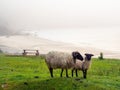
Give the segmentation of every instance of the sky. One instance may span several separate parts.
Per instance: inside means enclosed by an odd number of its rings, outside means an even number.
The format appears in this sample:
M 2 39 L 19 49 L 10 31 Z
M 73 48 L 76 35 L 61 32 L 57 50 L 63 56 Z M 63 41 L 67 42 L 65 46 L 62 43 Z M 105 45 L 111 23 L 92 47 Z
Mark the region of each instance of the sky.
M 98 48 L 120 52 L 120 1 L 118 0 L 0 0 L 0 37 L 8 38 L 9 40 L 9 37 L 19 35 L 19 36 L 26 35 L 30 35 L 43 38 L 50 39 L 50 40 L 66 42 L 73 43 L 80 46 L 82 45 L 85 46 L 89 46 Z

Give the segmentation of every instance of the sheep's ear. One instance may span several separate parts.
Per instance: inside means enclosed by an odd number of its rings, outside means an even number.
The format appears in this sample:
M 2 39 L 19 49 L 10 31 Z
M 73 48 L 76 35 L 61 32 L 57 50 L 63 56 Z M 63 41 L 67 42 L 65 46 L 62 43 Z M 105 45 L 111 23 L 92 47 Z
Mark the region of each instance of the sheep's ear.
M 87 53 L 83 54 L 87 56 L 88 54 Z

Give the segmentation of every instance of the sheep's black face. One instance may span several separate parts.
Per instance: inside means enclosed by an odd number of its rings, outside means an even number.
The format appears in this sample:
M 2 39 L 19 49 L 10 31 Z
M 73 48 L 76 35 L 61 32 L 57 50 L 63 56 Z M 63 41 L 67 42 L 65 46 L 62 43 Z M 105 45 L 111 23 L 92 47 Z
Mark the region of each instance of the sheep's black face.
M 83 61 L 83 58 L 81 54 L 77 51 L 76 52 L 72 52 L 73 59 L 76 60 L 74 59 L 78 59 L 82 61 Z
M 85 59 L 86 57 L 88 61 L 90 61 L 92 56 L 95 56 L 92 54 L 87 54 L 86 52 L 85 57 L 86 55 Z

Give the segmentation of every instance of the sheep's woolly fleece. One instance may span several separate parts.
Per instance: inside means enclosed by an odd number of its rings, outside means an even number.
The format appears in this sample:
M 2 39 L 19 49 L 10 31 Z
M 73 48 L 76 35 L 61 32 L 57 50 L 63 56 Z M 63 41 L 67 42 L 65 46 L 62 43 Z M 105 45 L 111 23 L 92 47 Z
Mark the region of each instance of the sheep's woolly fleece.
M 66 69 L 67 68 L 71 68 L 72 67 L 74 63 L 73 64 L 73 59 L 72 55 L 67 53 L 61 52 L 57 52 L 53 51 L 55 52 L 49 52 L 46 56 L 46 62 L 49 68 L 57 69 L 58 68 Z

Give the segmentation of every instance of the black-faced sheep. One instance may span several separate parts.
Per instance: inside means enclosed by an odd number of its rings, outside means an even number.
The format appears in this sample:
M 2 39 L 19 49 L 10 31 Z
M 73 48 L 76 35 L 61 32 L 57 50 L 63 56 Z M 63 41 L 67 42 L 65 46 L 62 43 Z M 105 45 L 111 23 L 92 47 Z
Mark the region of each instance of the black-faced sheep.
M 66 77 L 68 77 L 68 69 L 72 68 L 75 63 L 76 58 L 77 59 L 82 61 L 83 59 L 83 58 L 79 52 L 73 52 L 72 55 L 67 53 L 59 52 L 52 51 L 54 52 L 50 52 L 46 55 L 46 59 L 45 60 L 50 72 L 51 77 L 53 77 L 53 69 L 56 69 L 60 68 L 61 70 L 61 74 L 60 75 L 62 78 L 62 74 L 65 68 L 66 71 Z
M 95 55 L 91 54 L 87 54 L 86 52 L 85 57 L 85 59 L 83 61 L 77 60 L 76 61 L 75 65 L 74 63 L 74 68 L 72 70 L 72 78 L 73 76 L 74 69 L 76 73 L 76 78 L 78 75 L 77 70 L 82 70 L 83 74 L 83 77 L 86 78 L 87 74 L 87 70 L 88 70 L 91 64 L 91 57 Z

